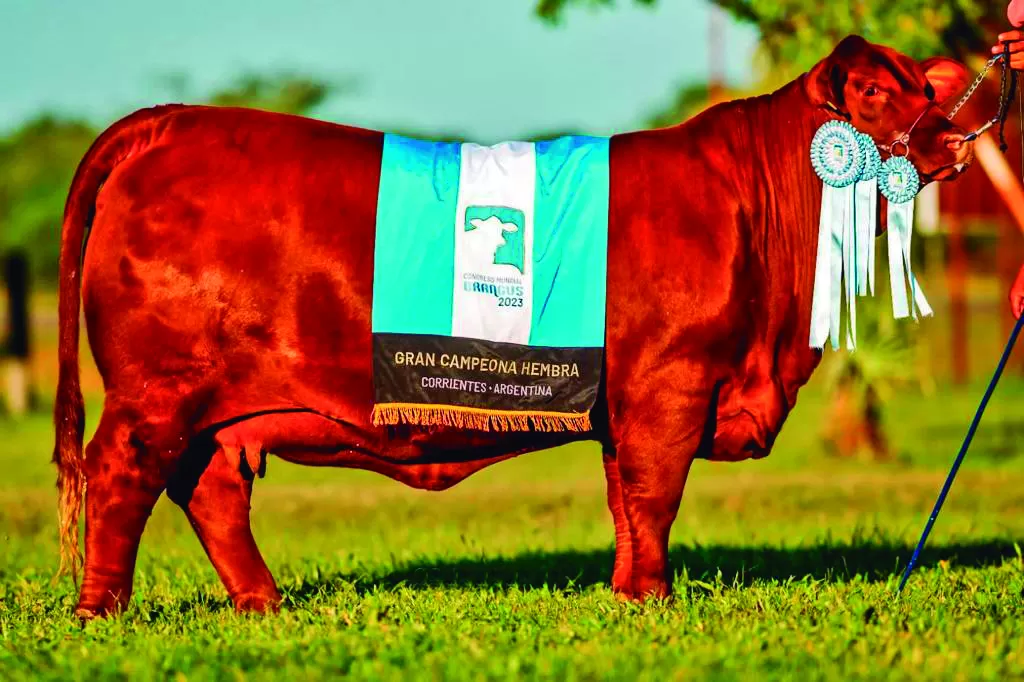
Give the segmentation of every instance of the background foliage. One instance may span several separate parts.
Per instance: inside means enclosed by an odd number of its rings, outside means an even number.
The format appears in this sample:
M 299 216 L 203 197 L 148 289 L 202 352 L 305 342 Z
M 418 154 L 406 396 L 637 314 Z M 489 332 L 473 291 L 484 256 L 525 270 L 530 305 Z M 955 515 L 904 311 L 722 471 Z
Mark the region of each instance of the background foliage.
M 820 59 L 843 36 L 855 32 L 920 58 L 941 53 L 963 58 L 968 52 L 983 50 L 994 33 L 1005 24 L 1005 2 L 985 0 L 905 0 L 820 3 L 816 0 L 711 0 L 737 19 L 755 26 L 761 34 L 761 90 L 790 79 Z M 0 252 L 17 246 L 29 251 L 35 277 L 50 282 L 55 277 L 63 202 L 77 164 L 99 131 L 78 118 L 43 113 L 0 138 Z M 351 90 L 354 82 L 329 83 L 308 75 L 287 73 L 279 74 L 246 74 L 218 91 L 200 97 L 188 92 L 184 78 L 173 74 L 165 82 L 178 100 L 237 106 L 250 106 L 289 113 L 310 114 L 327 96 Z M 687 83 L 678 88 L 665 107 L 651 114 L 646 123 L 652 126 L 670 125 L 681 121 L 707 100 L 707 83 Z M 604 10 L 616 6 L 616 0 L 538 0 L 533 10 L 540 19 L 552 23 L 565 22 L 572 9 Z M 676 0 L 624 0 L 643 7 Z
M 56 281 L 60 233 L 64 204 L 71 181 L 78 164 L 100 131 L 82 120 L 43 112 L 0 139 L 0 253 L 14 248 L 25 249 L 30 259 L 34 277 L 47 282 Z M 273 74 L 249 73 L 207 96 L 189 96 L 186 79 L 179 76 L 165 78 L 166 86 L 176 94 L 174 99 L 228 106 L 246 106 L 293 114 L 309 114 L 330 95 L 353 90 L 354 81 L 328 82 L 308 76 L 289 73 Z
M 814 0 L 710 0 L 739 20 L 754 25 L 761 34 L 761 46 L 772 67 L 791 77 L 807 69 L 831 50 L 838 41 L 850 33 L 857 33 L 872 41 L 881 42 L 918 59 L 940 54 L 962 57 L 970 52 L 986 48 L 995 28 L 1006 25 L 1004 0 L 912 0 L 829 2 Z M 604 8 L 615 6 L 616 0 L 540 0 L 534 9 L 542 19 L 557 23 L 570 7 Z M 632 0 L 639 5 L 651 6 L 660 0 Z

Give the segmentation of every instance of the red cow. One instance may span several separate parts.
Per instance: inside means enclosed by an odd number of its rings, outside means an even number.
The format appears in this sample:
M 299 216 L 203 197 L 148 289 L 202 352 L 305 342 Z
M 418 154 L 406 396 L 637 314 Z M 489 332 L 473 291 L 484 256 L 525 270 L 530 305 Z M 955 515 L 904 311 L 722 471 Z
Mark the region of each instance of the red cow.
M 372 427 L 371 313 L 375 216 L 383 134 L 314 120 L 244 109 L 173 105 L 137 111 L 104 131 L 81 162 L 67 198 L 60 263 L 60 369 L 55 414 L 63 566 L 78 574 L 77 519 L 87 482 L 84 579 L 76 612 L 85 619 L 122 607 L 131 595 L 135 560 L 145 522 L 162 491 L 183 508 L 238 610 L 272 611 L 281 597 L 250 532 L 250 493 L 267 451 L 297 464 L 367 468 L 417 488 L 444 490 L 491 463 L 579 439 L 601 443 L 616 542 L 613 589 L 628 598 L 669 595 L 667 542 L 693 458 L 736 460 L 765 456 L 821 355 L 807 346 L 821 189 L 808 157 L 811 138 L 822 122 L 842 116 L 883 145 L 913 126 L 909 155 L 926 181 L 952 179 L 971 161 L 970 146 L 938 106 L 964 87 L 964 67 L 943 57 L 917 62 L 890 49 L 851 36 L 806 74 L 769 95 L 721 104 L 679 126 L 612 137 L 605 375 L 591 433 L 505 433 Z M 80 290 L 90 346 L 105 384 L 105 400 L 96 435 L 82 454 L 84 411 L 78 376 Z

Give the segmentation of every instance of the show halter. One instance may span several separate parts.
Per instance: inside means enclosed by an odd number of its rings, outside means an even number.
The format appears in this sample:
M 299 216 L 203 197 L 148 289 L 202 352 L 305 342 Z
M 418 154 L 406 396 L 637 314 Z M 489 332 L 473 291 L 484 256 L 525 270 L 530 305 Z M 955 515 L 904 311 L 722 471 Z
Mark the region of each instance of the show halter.
M 929 102 L 905 132 L 900 132 L 890 144 L 879 144 L 846 121 L 830 120 L 821 126 L 812 139 L 810 154 L 811 165 L 823 183 L 809 344 L 812 348 L 823 349 L 826 340 L 830 340 L 833 350 L 839 350 L 844 275 L 848 317 L 846 340 L 847 350 L 856 348 L 856 297 L 874 295 L 875 252 L 874 241 L 878 192 L 887 199 L 889 270 L 894 318 L 931 316 L 933 311 L 912 271 L 911 250 L 915 199 L 921 187 L 920 175 L 909 158 L 912 133 L 928 111 L 938 105 Z M 1005 151 L 1004 127 L 1016 86 L 1017 74 L 1009 68 L 1009 53 L 1007 45 L 1003 53 L 992 58 L 948 116 L 950 121 L 973 94 L 996 62 L 1003 61 L 999 111 L 995 117 L 964 137 L 965 142 L 976 139 L 994 125 L 999 124 L 1000 150 Z M 889 153 L 889 158 L 883 162 L 878 149 Z M 848 117 L 832 106 L 832 112 Z M 1011 80 L 1007 89 L 1007 72 Z

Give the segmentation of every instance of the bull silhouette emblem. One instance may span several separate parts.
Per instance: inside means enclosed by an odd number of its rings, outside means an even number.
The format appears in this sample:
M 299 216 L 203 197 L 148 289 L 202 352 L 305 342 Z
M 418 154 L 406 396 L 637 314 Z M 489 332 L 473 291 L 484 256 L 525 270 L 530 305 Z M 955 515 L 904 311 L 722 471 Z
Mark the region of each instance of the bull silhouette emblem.
M 513 267 L 517 274 L 523 274 L 525 216 L 521 210 L 500 207 L 471 207 L 467 210 L 462 239 L 463 254 L 468 270 L 485 274 L 508 274 Z

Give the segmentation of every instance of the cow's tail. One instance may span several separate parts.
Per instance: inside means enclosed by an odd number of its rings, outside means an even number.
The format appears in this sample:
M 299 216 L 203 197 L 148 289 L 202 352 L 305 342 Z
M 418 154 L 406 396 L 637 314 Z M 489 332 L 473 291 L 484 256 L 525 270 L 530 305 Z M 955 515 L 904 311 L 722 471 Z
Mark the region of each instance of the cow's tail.
M 91 222 L 98 191 L 119 162 L 147 145 L 154 138 L 154 121 L 174 105 L 139 111 L 113 125 L 95 141 L 80 163 L 71 184 L 64 211 L 59 262 L 58 308 L 59 328 L 59 375 L 54 407 L 55 445 L 52 460 L 57 468 L 58 509 L 60 548 L 59 576 L 69 572 L 76 584 L 82 559 L 79 543 L 79 521 L 85 485 L 83 450 L 85 415 L 79 368 L 81 264 L 86 231 Z

